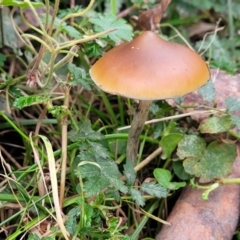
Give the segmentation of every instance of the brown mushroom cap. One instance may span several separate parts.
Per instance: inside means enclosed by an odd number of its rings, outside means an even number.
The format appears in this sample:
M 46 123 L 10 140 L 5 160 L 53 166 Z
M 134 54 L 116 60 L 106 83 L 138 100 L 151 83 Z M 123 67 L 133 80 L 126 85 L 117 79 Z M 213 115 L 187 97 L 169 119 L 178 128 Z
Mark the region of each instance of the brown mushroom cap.
M 165 41 L 152 31 L 146 31 L 130 42 L 124 43 L 114 48 L 108 52 L 99 60 L 94 64 L 90 70 L 90 75 L 99 88 L 109 93 L 124 96 L 130 98 L 142 100 L 154 100 L 178 97 L 195 90 L 205 84 L 210 78 L 210 73 L 206 63 L 197 53 L 182 45 L 175 43 Z

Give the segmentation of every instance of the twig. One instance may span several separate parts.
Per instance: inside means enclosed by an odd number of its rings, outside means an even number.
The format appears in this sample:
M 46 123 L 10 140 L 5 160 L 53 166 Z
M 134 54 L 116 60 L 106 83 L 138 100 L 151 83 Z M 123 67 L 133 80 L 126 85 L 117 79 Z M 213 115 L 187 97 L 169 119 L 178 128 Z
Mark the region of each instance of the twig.
M 181 118 L 194 115 L 203 114 L 211 114 L 222 111 L 225 111 L 225 109 L 219 109 L 215 110 L 214 109 L 210 110 L 196 111 L 195 111 L 187 113 L 171 116 L 157 119 L 154 119 L 147 121 L 144 123 L 145 125 L 159 122 L 175 119 Z M 127 125 L 129 126 L 125 126 L 117 129 L 117 131 L 121 131 L 131 128 L 131 125 Z

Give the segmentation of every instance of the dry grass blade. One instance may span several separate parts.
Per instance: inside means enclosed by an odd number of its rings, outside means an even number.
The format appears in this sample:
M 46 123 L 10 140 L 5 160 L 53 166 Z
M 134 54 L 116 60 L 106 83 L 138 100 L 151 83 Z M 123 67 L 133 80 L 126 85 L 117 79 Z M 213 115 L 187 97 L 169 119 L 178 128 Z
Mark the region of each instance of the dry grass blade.
M 52 188 L 54 204 L 58 223 L 62 233 L 65 238 L 66 239 L 68 240 L 68 233 L 66 230 L 62 216 L 61 207 L 60 209 L 58 190 L 57 175 L 56 170 L 55 161 L 51 144 L 47 138 L 45 136 L 39 135 L 39 136 L 42 140 L 44 143 L 46 149 L 49 165 L 50 176 Z

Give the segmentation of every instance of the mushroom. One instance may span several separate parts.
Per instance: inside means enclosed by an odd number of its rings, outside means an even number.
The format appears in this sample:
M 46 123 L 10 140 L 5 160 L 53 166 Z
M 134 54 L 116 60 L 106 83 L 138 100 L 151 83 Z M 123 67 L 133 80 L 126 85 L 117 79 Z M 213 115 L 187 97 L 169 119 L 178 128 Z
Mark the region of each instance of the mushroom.
M 112 49 L 108 52 L 93 65 L 90 70 L 90 74 L 92 79 L 100 89 L 106 92 L 134 99 L 139 100 L 139 105 L 133 118 L 127 144 L 127 160 L 136 161 L 139 143 L 139 138 L 144 126 L 152 100 L 156 100 L 179 97 L 195 90 L 207 83 L 210 78 L 210 73 L 206 63 L 197 53 L 183 45 L 167 41 L 161 38 L 155 33 L 151 31 L 145 31 L 132 41 L 124 43 Z

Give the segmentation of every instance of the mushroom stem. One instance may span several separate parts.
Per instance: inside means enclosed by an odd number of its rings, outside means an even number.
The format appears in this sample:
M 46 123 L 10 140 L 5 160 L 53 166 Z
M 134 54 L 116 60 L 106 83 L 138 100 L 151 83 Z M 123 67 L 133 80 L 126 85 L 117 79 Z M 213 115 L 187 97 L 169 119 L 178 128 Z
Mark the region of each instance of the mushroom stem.
M 132 121 L 130 131 L 129 129 L 129 133 L 127 145 L 127 160 L 130 160 L 136 163 L 138 150 L 139 144 L 139 138 L 143 129 L 145 121 L 147 120 L 147 118 L 150 106 L 152 102 L 153 101 L 145 100 L 140 100 Z

